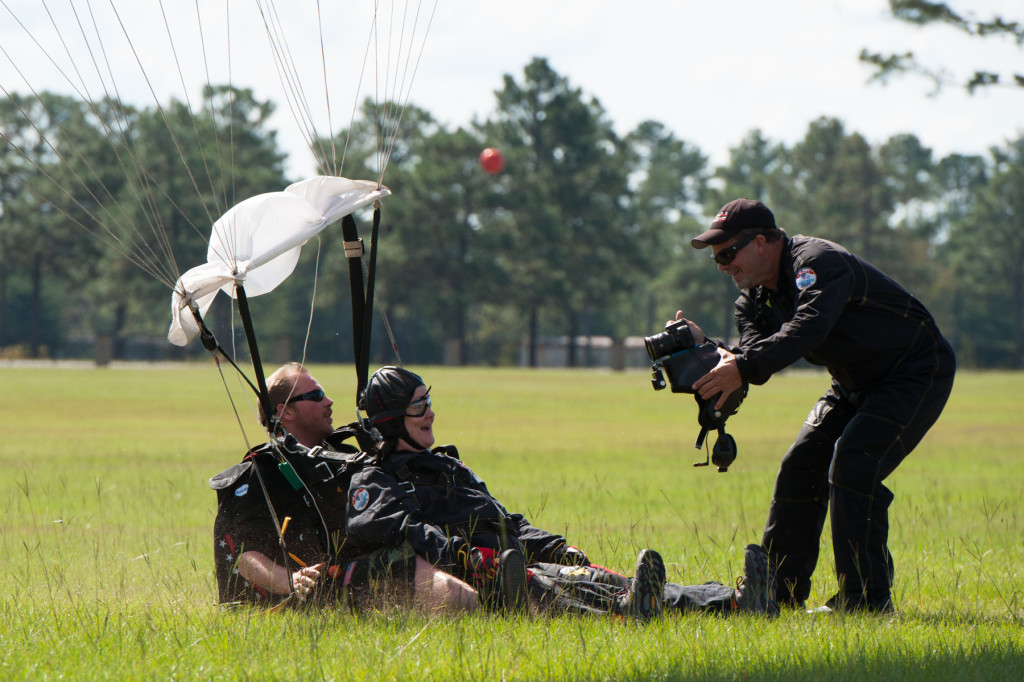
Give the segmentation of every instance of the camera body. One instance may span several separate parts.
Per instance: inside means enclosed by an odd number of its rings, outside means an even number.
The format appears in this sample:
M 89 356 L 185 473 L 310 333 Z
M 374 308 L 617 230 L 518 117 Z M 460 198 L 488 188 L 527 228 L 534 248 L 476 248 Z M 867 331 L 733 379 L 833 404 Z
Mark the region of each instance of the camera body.
M 696 346 L 691 330 L 685 320 L 677 320 L 667 324 L 663 332 L 644 338 L 645 347 L 652 362 L 652 384 L 655 390 L 661 390 L 669 386 L 673 393 L 693 393 L 692 384 L 716 366 L 718 361 L 717 348 L 714 343 L 706 342 Z M 668 376 L 667 383 L 664 375 Z
M 671 392 L 693 394 L 698 404 L 698 422 L 701 428 L 695 447 L 701 448 L 709 431 L 717 430 L 719 434 L 711 459 L 720 472 L 725 472 L 736 457 L 736 443 L 724 430 L 724 425 L 729 416 L 735 413 L 746 395 L 748 387 L 746 383 L 729 395 L 721 409 L 713 408 L 721 394 L 706 400 L 697 395 L 692 387 L 693 383 L 716 367 L 719 361 L 718 348 L 712 341 L 695 344 L 691 330 L 685 320 L 677 320 L 667 324 L 663 332 L 644 338 L 645 347 L 652 362 L 652 386 L 657 391 L 670 386 Z M 694 466 L 705 466 L 710 462 L 703 462 Z

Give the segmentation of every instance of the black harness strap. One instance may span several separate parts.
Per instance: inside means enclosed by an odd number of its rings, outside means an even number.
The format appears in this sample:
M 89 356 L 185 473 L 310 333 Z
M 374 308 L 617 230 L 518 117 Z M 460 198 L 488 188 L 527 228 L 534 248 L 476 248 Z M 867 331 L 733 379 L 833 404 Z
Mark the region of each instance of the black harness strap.
M 346 258 L 348 259 L 352 314 L 353 348 L 357 377 L 356 398 L 357 402 L 367 379 L 365 374 L 360 374 L 360 361 L 363 355 L 363 330 L 365 315 L 366 300 L 362 268 L 362 258 L 364 251 L 362 239 L 358 236 L 358 229 L 354 219 L 351 215 L 346 215 L 342 220 L 342 229 Z
M 380 208 L 379 203 L 374 206 L 371 234 L 369 262 L 367 268 L 367 275 L 365 299 L 363 309 L 361 354 L 356 356 L 357 391 L 361 392 L 365 387 L 368 381 L 368 373 L 372 326 L 372 319 L 375 290 L 375 280 L 376 264 L 380 219 Z
M 240 281 L 236 286 L 237 305 L 249 348 L 254 371 L 258 387 L 258 394 L 261 410 L 264 417 L 264 423 L 271 424 L 274 417 L 273 410 L 270 404 L 269 396 L 261 360 L 244 288 Z
M 380 205 L 375 203 L 370 242 L 370 251 L 365 282 L 362 269 L 362 257 L 364 253 L 364 246 L 355 221 L 351 214 L 342 218 L 342 229 L 346 256 L 349 266 L 349 274 L 352 308 L 353 344 L 355 368 L 357 377 L 356 394 L 357 404 L 368 381 L 374 295 L 377 251 L 380 221 Z

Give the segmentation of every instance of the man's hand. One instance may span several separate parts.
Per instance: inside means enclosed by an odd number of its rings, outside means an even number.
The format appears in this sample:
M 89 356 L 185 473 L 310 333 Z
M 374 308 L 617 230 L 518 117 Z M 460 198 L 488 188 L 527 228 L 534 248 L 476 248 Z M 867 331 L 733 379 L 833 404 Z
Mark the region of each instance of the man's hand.
M 721 408 L 731 394 L 742 386 L 743 382 L 738 368 L 736 364 L 736 355 L 725 349 L 719 348 L 717 350 L 720 359 L 716 367 L 695 382 L 692 387 L 701 398 L 709 400 L 719 393 L 721 394 L 714 406 L 716 410 Z
M 293 593 L 300 601 L 304 601 L 308 595 L 312 592 L 321 576 L 321 570 L 325 564 L 320 563 L 313 566 L 303 567 L 292 573 L 291 580 L 293 588 Z
M 675 321 L 683 320 L 687 323 L 693 338 L 695 345 L 700 345 L 707 339 L 704 333 L 698 325 L 691 321 L 686 319 L 683 315 L 683 311 L 679 310 L 676 314 Z

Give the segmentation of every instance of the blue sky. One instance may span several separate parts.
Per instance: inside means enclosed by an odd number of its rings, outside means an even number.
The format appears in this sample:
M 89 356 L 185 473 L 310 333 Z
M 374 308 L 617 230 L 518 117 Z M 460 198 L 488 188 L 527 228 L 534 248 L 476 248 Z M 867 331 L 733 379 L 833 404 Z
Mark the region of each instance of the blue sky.
M 346 124 L 357 92 L 371 95 L 374 81 L 405 74 L 399 92 L 411 91 L 410 100 L 454 127 L 490 113 L 504 73 L 518 77 L 533 56 L 546 57 L 554 69 L 601 103 L 622 134 L 647 118 L 659 121 L 719 163 L 727 161 L 728 149 L 756 127 L 771 140 L 793 143 L 803 137 L 809 122 L 822 115 L 835 117 L 876 144 L 897 133 L 913 132 L 939 156 L 953 152 L 978 153 L 1024 133 L 1024 90 L 989 90 L 971 97 L 954 87 L 932 97 L 929 83 L 915 78 L 899 78 L 887 86 L 867 84 L 869 71 L 856 60 L 861 48 L 883 51 L 915 51 L 923 61 L 961 74 L 998 65 L 1024 73 L 1024 51 L 1008 40 L 973 41 L 945 28 L 920 29 L 890 20 L 883 0 L 725 0 L 714 3 L 685 0 L 630 3 L 589 0 L 490 2 L 466 0 L 377 5 L 382 26 L 394 15 L 389 67 L 384 34 L 377 37 L 379 61 L 362 69 L 374 4 L 361 0 L 322 7 L 334 127 Z M 193 0 L 163 0 L 186 84 L 178 80 L 157 0 L 115 0 L 136 50 L 132 51 L 114 23 L 102 18 L 105 2 L 94 0 L 94 11 L 108 37 L 104 43 L 123 96 L 148 105 L 156 97 L 196 95 L 205 70 L 198 41 Z M 297 125 L 288 112 L 254 0 L 232 0 L 228 34 L 222 0 L 200 0 L 208 64 L 238 84 L 254 87 L 258 96 L 281 100 L 277 122 L 283 144 L 294 150 L 293 173 L 307 174 L 309 167 Z M 276 1 L 315 119 L 326 125 L 320 43 L 313 0 Z M 0 79 L 5 89 L 23 91 L 25 79 L 35 87 L 69 89 L 4 8 L 0 9 Z M 55 56 L 62 47 L 49 28 L 41 0 L 3 0 Z M 980 17 L 995 11 L 1022 21 L 1024 10 L 1009 0 L 970 2 Z M 65 2 L 48 2 L 63 29 L 74 25 Z M 87 72 L 90 56 L 76 47 L 73 32 L 67 42 L 80 69 Z M 395 39 L 404 18 L 407 36 L 419 9 L 412 41 Z M 395 67 L 398 45 L 402 45 L 404 71 Z M 136 59 L 143 60 L 149 83 L 140 77 Z M 425 41 L 421 40 L 431 11 L 433 16 Z

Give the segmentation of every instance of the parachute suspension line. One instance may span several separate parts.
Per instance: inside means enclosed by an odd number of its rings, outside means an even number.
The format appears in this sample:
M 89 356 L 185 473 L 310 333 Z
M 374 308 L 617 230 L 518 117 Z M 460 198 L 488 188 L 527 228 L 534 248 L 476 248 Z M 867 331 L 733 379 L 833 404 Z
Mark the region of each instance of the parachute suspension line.
M 159 113 L 184 169 L 198 197 L 202 195 L 199 184 L 192 169 L 189 165 L 180 140 L 174 132 L 166 111 L 155 91 L 150 77 L 142 63 L 138 52 L 120 15 L 111 2 L 111 8 L 120 26 L 125 40 L 129 47 L 152 98 L 156 108 Z M 205 202 L 201 202 L 210 223 L 214 223 L 214 218 Z M 181 68 L 175 52 L 175 65 L 181 78 Z M 195 119 L 190 102 L 188 108 L 194 123 Z M 170 40 L 171 50 L 175 50 L 173 40 Z M 166 14 L 164 20 L 166 26 Z
M 321 252 L 322 241 L 319 235 L 317 237 L 317 247 L 314 265 L 314 278 L 307 327 L 301 357 L 301 364 L 305 366 L 309 340 L 311 336 L 312 323 L 313 321 L 317 292 L 319 263 Z M 295 385 L 294 383 L 291 390 L 294 391 Z
M 289 567 L 294 564 L 290 558 L 286 542 L 283 535 L 284 531 L 275 508 L 273 504 L 261 472 L 258 462 L 253 457 L 252 467 L 257 479 L 277 534 L 278 542 L 282 555 L 283 565 L 286 569 L 286 574 L 288 578 L 289 596 L 294 592 L 294 585 L 292 581 L 292 572 Z M 270 442 L 273 453 L 280 466 L 282 463 L 291 466 L 279 449 L 275 439 L 271 438 Z
M 378 15 L 379 1 L 375 0 L 374 5 L 374 9 L 373 20 L 371 24 L 371 40 L 374 47 L 373 54 L 374 76 L 374 132 L 375 140 L 376 164 L 378 171 L 378 185 L 381 181 L 380 169 L 382 160 L 381 155 L 382 144 L 380 140 L 382 127 L 380 120 L 379 68 L 378 61 L 379 56 L 378 37 L 379 30 L 378 21 Z
M 387 335 L 398 366 L 403 366 L 403 362 L 400 353 L 395 336 L 385 309 L 379 297 L 375 296 L 374 301 L 379 313 Z
M 244 428 L 238 410 L 227 383 L 219 358 L 215 354 L 213 358 L 223 385 L 225 389 L 228 400 L 231 405 L 235 418 L 246 446 L 246 451 L 249 451 L 252 447 Z
M 97 107 L 84 78 L 75 66 L 75 70 L 86 96 L 82 98 L 87 102 L 106 132 L 112 148 L 128 181 L 127 185 L 140 208 L 159 247 L 159 255 L 134 225 L 128 224 L 138 239 L 137 245 L 149 253 L 155 263 L 169 263 L 167 279 L 174 282 L 180 272 L 167 234 L 163 227 L 153 190 L 154 186 L 186 221 L 195 233 L 205 240 L 205 236 L 161 186 L 153 182 L 144 163 L 136 152 L 131 129 L 122 123 L 131 119 L 125 108 L 98 24 L 90 6 L 91 27 L 96 37 L 97 51 L 93 48 L 75 9 L 72 5 L 82 38 L 88 50 L 95 73 L 102 85 L 105 98 L 116 110 L 116 121 L 120 138 L 115 137 Z M 117 139 L 123 140 L 125 155 L 129 158 L 132 173 L 127 169 Z M 76 62 L 62 37 L 66 55 L 71 64 Z M 124 30 L 120 17 L 111 3 L 111 8 Z M 102 70 L 96 58 L 96 51 L 102 56 Z M 113 95 L 107 87 L 108 78 Z M 60 36 L 59 29 L 54 22 L 55 29 Z M 78 88 L 72 83 L 72 87 L 79 93 Z M 145 72 L 139 63 L 140 69 L 145 77 Z M 134 174 L 135 183 L 130 182 Z
M 375 33 L 376 13 L 376 4 L 375 2 L 374 18 L 364 51 L 362 66 L 357 83 L 356 94 L 353 100 L 353 105 L 343 150 L 341 163 L 336 172 L 340 172 L 343 169 L 353 131 L 355 120 L 359 105 L 359 93 L 362 88 L 363 77 L 365 73 L 367 63 L 369 59 L 370 48 L 373 43 L 373 37 Z
M 272 0 L 257 0 L 257 7 L 263 22 L 284 94 L 293 117 L 308 147 L 313 154 L 321 171 L 330 170 L 324 168 L 327 161 L 327 151 L 316 148 L 321 146 L 321 139 L 317 132 L 314 120 L 301 84 L 299 73 L 289 49 L 279 16 Z
M 195 112 L 182 69 L 177 50 L 164 7 L 164 0 L 158 0 L 160 11 L 174 63 L 182 89 L 182 93 L 191 121 L 196 143 L 211 194 L 215 199 L 216 205 L 215 215 L 220 215 L 227 210 L 227 199 L 222 177 L 222 194 L 218 195 L 216 184 L 209 166 L 208 157 L 203 144 Z M 186 158 L 179 147 L 179 153 L 182 163 L 191 174 Z M 201 202 L 211 224 L 215 219 L 206 206 L 205 202 Z M 216 127 L 214 125 L 216 145 L 219 151 L 219 138 L 216 134 Z M 199 23 L 200 35 L 202 35 L 202 23 L 200 19 Z M 201 45 L 203 55 L 205 60 L 205 45 Z M 220 195 L 223 199 L 223 206 L 221 200 L 216 199 Z M 196 187 L 197 195 L 201 195 L 197 186 Z M 208 72 L 208 65 L 204 62 L 204 66 Z
M 384 325 L 384 329 L 391 344 L 391 348 L 397 361 L 398 367 L 401 367 L 401 355 L 398 351 L 398 343 L 394 337 L 394 332 L 391 328 L 391 322 L 376 292 L 372 291 L 367 296 L 367 301 L 372 300 L 381 316 L 381 321 Z M 370 242 L 371 250 L 370 265 L 367 269 L 367 278 L 372 284 L 377 281 L 375 274 L 377 258 L 377 232 L 380 225 L 381 210 L 380 202 L 375 202 L 374 207 L 374 225 Z M 368 350 L 366 363 L 368 374 L 370 363 L 370 355 Z M 369 322 L 371 309 L 368 304 L 366 315 Z M 366 344 L 369 349 L 370 343 L 369 334 L 367 334 Z M 373 324 L 368 322 L 368 328 Z
M 259 420 L 260 408 L 260 390 L 244 373 L 239 367 L 232 362 L 240 379 L 245 381 L 252 390 L 251 394 L 245 393 L 247 404 L 250 410 Z M 230 317 L 230 331 L 231 357 L 238 356 L 237 339 L 236 317 L 233 313 Z M 251 398 L 256 397 L 255 406 Z M 226 356 L 226 351 L 221 350 Z
M 328 87 L 327 64 L 324 42 L 323 27 L 320 0 L 317 0 L 316 5 L 317 14 L 318 32 L 320 43 L 321 59 L 325 101 L 327 112 L 327 128 L 330 139 L 331 153 L 329 167 L 332 175 L 340 175 L 337 164 L 337 147 L 334 133 L 333 132 L 333 121 L 331 105 L 331 100 Z
M 274 416 L 270 406 L 269 396 L 258 347 L 253 327 L 246 294 L 243 285 L 239 282 L 235 287 L 237 304 L 246 337 L 257 382 L 261 413 L 264 417 L 263 423 L 270 424 Z
M 125 227 L 103 202 L 96 200 L 111 222 L 121 228 L 125 233 L 132 232 L 139 238 L 138 248 L 148 252 L 148 256 L 127 253 L 130 247 L 119 247 L 112 244 L 95 230 L 85 226 L 78 219 L 71 220 L 115 248 L 120 253 L 147 272 L 171 287 L 176 279 L 178 271 L 166 232 L 158 222 L 159 213 L 156 207 L 156 202 L 150 189 L 151 181 L 143 163 L 134 153 L 130 131 L 122 125 L 130 118 L 123 105 L 104 45 L 102 35 L 90 6 L 91 27 L 96 38 L 91 38 L 86 32 L 77 8 L 71 3 L 71 9 L 95 72 L 102 86 L 107 105 L 111 107 L 118 130 L 118 134 L 112 130 L 107 119 L 100 110 L 73 58 L 60 28 L 47 7 L 47 14 L 79 81 L 77 84 L 15 15 L 20 26 L 83 102 L 88 105 L 104 130 L 106 137 L 124 172 L 130 189 L 134 195 L 160 247 L 162 258 L 156 256 L 152 246 L 143 238 L 134 224 Z M 104 190 L 113 203 L 117 203 L 102 179 L 91 167 L 86 156 L 78 152 L 78 156 L 89 169 L 97 182 Z M 130 40 L 121 18 L 111 2 L 111 9 L 118 21 L 144 77 L 145 72 Z M 103 222 L 90 214 L 112 240 L 123 245 L 125 240 Z M 95 197 L 92 190 L 62 156 L 61 161 L 72 173 L 85 191 Z M 167 273 L 161 276 L 154 275 L 163 263 L 170 263 Z M 168 130 L 178 149 L 179 155 L 184 161 L 180 146 L 169 129 Z M 150 84 L 150 92 L 163 115 L 163 111 Z M 97 57 L 98 52 L 103 58 L 104 69 L 100 67 Z M 40 95 L 33 90 L 36 100 L 45 107 Z M 128 170 L 127 165 L 131 166 L 137 182 L 131 183 L 133 173 Z M 31 86 L 19 70 L 19 74 L 31 90 Z M 197 234 L 201 234 L 194 224 L 188 221 Z M 130 158 L 131 164 L 126 164 L 123 154 Z M 57 182 L 50 179 L 54 184 L 67 193 Z M 4 3 L 5 8 L 13 15 L 13 11 Z M 8 59 L 17 68 L 12 59 L 5 53 Z M 113 93 L 107 86 L 108 79 Z M 68 135 L 61 129 L 66 140 Z M 171 204 L 175 203 L 167 197 Z
M 159 224 L 158 213 L 148 177 L 144 174 L 144 166 L 135 154 L 131 131 L 127 124 L 129 116 L 123 105 L 107 52 L 93 11 L 89 5 L 89 15 L 92 30 L 96 37 L 97 50 L 94 51 L 75 7 L 71 5 L 81 36 L 86 45 L 94 71 L 100 82 L 105 99 L 115 111 L 114 118 L 119 137 L 115 135 L 97 106 L 83 75 L 79 70 L 68 46 L 51 14 L 51 23 L 61 40 L 65 54 L 75 71 L 81 90 L 65 74 L 65 79 L 87 104 L 100 122 L 134 197 L 158 243 L 160 257 L 135 226 L 130 224 L 130 231 L 135 234 L 154 264 L 169 263 L 164 277 L 168 280 L 175 280 L 179 271 L 166 233 Z M 114 218 L 114 223 L 123 231 L 128 232 L 118 219 Z M 51 62 L 64 76 L 64 72 L 51 58 Z M 122 143 L 129 163 L 122 156 L 121 147 Z M 102 58 L 103 69 L 97 59 L 97 51 Z M 119 239 L 111 230 L 107 229 L 108 233 Z M 136 184 L 130 182 L 134 174 Z M 110 89 L 106 86 L 109 78 Z M 93 176 L 100 179 L 94 171 Z
M 213 132 L 215 144 L 217 165 L 220 172 L 220 180 L 223 206 L 226 208 L 234 204 L 235 188 L 234 159 L 234 134 L 233 116 L 234 94 L 232 87 L 233 79 L 232 72 L 230 28 L 231 24 L 230 1 L 225 0 L 225 41 L 227 48 L 228 98 L 228 113 L 229 139 L 228 143 L 230 156 L 226 173 L 224 166 L 220 133 L 215 106 L 212 77 L 210 73 L 204 29 L 199 4 L 199 0 L 195 0 L 196 20 L 208 93 L 208 105 L 213 124 Z M 229 174 L 231 187 L 229 192 L 226 178 Z
M 130 248 L 124 245 L 125 241 L 55 178 L 41 167 L 31 156 L 6 135 L 0 132 L 0 137 L 64 195 L 104 231 L 106 236 L 65 211 L 53 197 L 45 195 L 9 171 L 4 172 L 42 201 L 50 203 L 73 223 L 97 237 L 153 277 L 170 287 L 177 278 L 177 269 L 169 270 L 161 267 L 163 261 L 155 257 L 151 248 L 149 257 L 139 254 L 132 254 Z M 17 109 L 22 118 L 38 134 L 41 141 L 70 173 L 112 223 L 127 233 L 131 230 L 142 238 L 137 228 L 125 226 L 110 210 L 106 202 L 96 195 L 92 187 L 71 164 L 66 155 L 59 151 L 36 123 L 35 118 L 26 111 L 15 95 L 0 84 L 0 90 Z M 56 115 L 49 108 L 39 92 L 33 88 L 9 53 L 0 45 L 0 50 L 31 91 L 33 98 L 53 121 L 64 139 L 82 162 L 110 201 L 117 202 L 106 183 L 92 166 L 88 157 L 80 151 Z M 11 10 L 3 3 L 25 32 L 83 101 L 87 103 L 106 133 L 106 139 L 117 158 L 126 178 L 130 177 L 119 145 L 115 143 L 116 136 L 90 96 L 82 92 Z M 117 110 L 118 101 L 107 95 L 107 99 L 115 110 L 115 118 L 124 141 L 131 138 L 120 126 L 125 116 L 123 110 Z M 159 240 L 159 231 L 150 221 L 150 227 Z M 165 252 L 170 252 L 165 238 L 162 242 Z M 144 212 L 148 221 L 151 214 Z M 64 39 L 54 23 L 59 36 Z
M 207 326 L 199 313 L 198 308 L 190 305 L 189 309 L 199 328 L 200 339 L 205 349 L 214 353 L 214 359 L 218 362 L 216 353 L 220 353 L 223 358 L 235 369 L 237 373 L 249 386 L 252 390 L 254 394 L 259 395 L 259 390 L 257 386 L 252 383 L 238 365 L 236 364 L 231 355 L 226 352 L 216 339 L 213 333 Z
M 106 103 L 111 107 L 117 130 L 116 134 L 97 105 L 59 27 L 47 7 L 47 14 L 79 81 L 73 81 L 49 52 L 15 15 L 15 20 L 83 102 L 87 104 L 102 127 L 109 145 L 116 157 L 131 190 L 159 246 L 161 258 L 133 224 L 125 225 L 117 216 L 112 214 L 107 204 L 97 198 L 90 187 L 64 157 L 53 150 L 79 183 L 82 189 L 95 199 L 109 220 L 126 234 L 134 233 L 140 242 L 136 245 L 145 253 L 133 254 L 124 237 L 115 233 L 112 229 L 73 198 L 76 204 L 103 228 L 109 239 L 70 216 L 71 221 L 99 238 L 149 274 L 171 287 L 177 278 L 178 269 L 166 233 L 154 219 L 158 214 L 144 165 L 134 154 L 130 130 L 123 125 L 130 118 L 123 106 L 98 26 L 91 11 L 92 29 L 96 36 L 96 49 L 86 32 L 77 10 L 72 3 L 71 8 L 94 70 L 101 84 Z M 56 126 L 112 202 L 117 203 L 101 176 L 93 169 L 88 158 L 81 153 L 58 122 Z M 40 96 L 32 87 L 10 56 L 4 53 L 32 92 L 37 102 L 53 117 Z M 102 55 L 106 73 L 100 66 L 97 60 L 97 51 Z M 54 148 L 41 132 L 37 130 L 49 147 Z M 49 178 L 62 191 L 67 192 L 57 181 Z M 137 185 L 130 182 L 134 172 Z M 109 79 L 113 93 L 106 87 Z M 126 164 L 125 155 L 131 161 Z
M 4 133 L 0 130 L 0 138 L 18 155 L 24 159 L 56 188 L 58 194 L 65 196 L 94 222 L 104 228 L 106 235 L 87 225 L 59 205 L 52 196 L 47 196 L 23 178 L 4 168 L 3 172 L 20 186 L 42 202 L 49 204 L 62 215 L 113 249 L 161 283 L 173 288 L 177 275 L 169 272 L 160 266 L 161 261 L 155 258 L 151 260 L 140 254 L 132 253 L 130 247 L 125 246 L 123 240 L 94 213 L 88 208 L 63 185 Z M 72 173 L 91 197 L 109 216 L 110 213 L 64 156 L 56 150 L 21 105 L 14 101 L 20 115 L 33 127 L 63 166 Z M 0 89 L 13 102 L 14 96 L 0 84 Z M 45 112 L 55 119 L 43 102 L 39 100 Z M 111 191 L 100 182 L 106 192 L 109 196 Z M 56 126 L 66 135 L 59 123 Z
M 49 62 L 55 67 L 64 79 L 78 95 L 80 99 L 89 103 L 91 109 L 107 133 L 107 137 L 108 141 L 113 140 L 113 136 L 107 124 L 105 117 L 102 116 L 95 105 L 92 98 L 83 94 L 74 81 L 70 79 L 64 69 L 60 67 L 49 53 L 40 43 L 36 38 L 7 5 L 6 2 L 2 2 L 5 7 L 25 33 L 46 57 Z M 51 149 L 64 165 L 75 177 L 84 190 L 89 193 L 99 206 L 103 207 L 106 205 L 94 195 L 90 186 L 84 182 L 73 167 L 67 161 L 62 154 L 57 151 L 31 118 L 25 113 L 20 104 L 17 104 L 19 111 L 27 122 L 28 121 L 40 136 L 44 143 Z M 5 56 L 32 93 L 35 99 L 40 105 L 55 122 L 63 137 L 70 145 L 77 153 L 77 147 L 60 123 L 58 117 L 55 117 L 46 105 L 41 96 L 31 85 L 15 62 L 7 52 L 3 50 Z M 85 88 L 83 79 L 74 60 L 71 58 L 69 49 L 63 35 L 60 31 L 52 14 L 44 1 L 43 5 L 46 11 L 51 24 L 56 32 L 76 74 L 84 89 L 88 92 L 88 88 Z M 98 180 L 106 195 L 113 201 L 113 196 L 105 183 L 101 180 L 99 175 L 92 167 L 88 159 L 79 152 L 78 156 L 92 173 L 93 178 Z M 44 172 L 43 174 L 56 186 L 74 201 L 97 223 L 102 223 L 92 213 L 87 210 L 73 197 L 55 180 Z M 127 169 L 125 169 L 123 160 L 118 152 L 117 145 L 111 144 L 112 148 L 117 156 L 122 168 L 127 173 Z M 79 27 L 85 37 L 77 11 L 72 4 L 72 10 L 75 15 Z M 31 163 L 38 168 L 34 161 L 27 156 L 22 150 L 18 149 L 18 152 L 22 154 Z M 15 101 L 11 93 L 4 89 L 9 101 Z M 89 230 L 80 222 L 73 218 L 72 221 L 80 225 L 84 229 Z M 95 66 L 95 58 L 90 49 L 90 55 Z M 120 125 L 121 118 L 117 117 L 118 124 Z M 19 184 L 24 185 L 19 178 Z M 108 93 L 108 101 L 111 100 Z M 12 147 L 16 146 L 11 142 Z M 115 103 L 111 101 L 112 106 Z
M 391 121 L 385 128 L 386 140 L 384 144 L 384 153 L 379 165 L 378 183 L 383 184 L 383 178 L 397 139 L 401 123 L 411 95 L 413 84 L 437 8 L 437 0 L 435 0 L 425 27 L 418 49 L 415 48 L 416 35 L 420 20 L 420 9 L 423 3 L 417 4 L 409 37 L 409 50 L 402 69 L 401 86 L 397 74 L 397 64 L 393 90 L 388 99 L 388 107 L 399 107 L 398 113 L 389 118 L 385 117 L 386 122 Z M 407 10 L 403 16 L 403 22 L 399 42 L 398 64 L 402 63 L 401 55 L 405 40 L 405 20 L 408 15 Z M 410 75 L 409 66 L 415 52 L 415 64 Z M 408 76 L 408 86 L 405 84 Z

